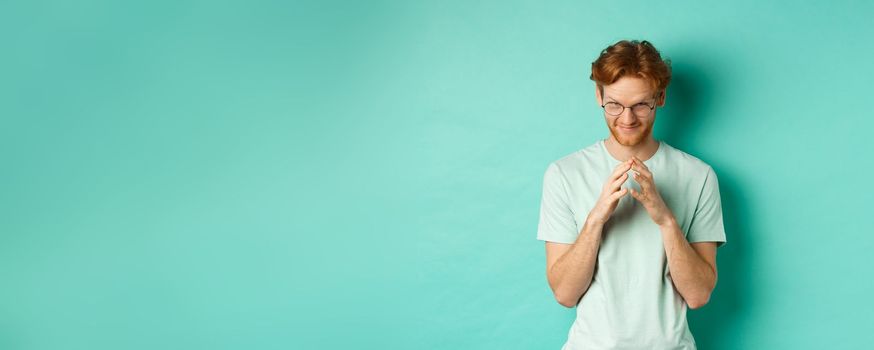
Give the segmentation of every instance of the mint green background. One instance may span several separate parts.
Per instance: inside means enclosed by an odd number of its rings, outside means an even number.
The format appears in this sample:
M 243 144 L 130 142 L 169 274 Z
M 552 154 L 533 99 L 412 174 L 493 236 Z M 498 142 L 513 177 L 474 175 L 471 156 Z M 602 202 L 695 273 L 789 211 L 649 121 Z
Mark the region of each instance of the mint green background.
M 647 38 L 674 62 L 675 79 L 656 123 L 655 136 L 712 164 L 720 177 L 728 242 L 719 252 L 719 283 L 709 305 L 689 312 L 690 324 L 701 349 L 779 349 L 868 348 L 874 342 L 872 192 L 871 90 L 874 56 L 870 2 L 771 3 L 750 0 L 713 2 L 486 2 L 80 1 L 32 1 L 0 4 L 0 181 L 0 349 L 559 349 L 575 313 L 555 303 L 545 281 L 543 244 L 535 240 L 542 176 L 547 163 L 608 135 L 588 77 L 590 63 L 604 46 L 623 38 Z

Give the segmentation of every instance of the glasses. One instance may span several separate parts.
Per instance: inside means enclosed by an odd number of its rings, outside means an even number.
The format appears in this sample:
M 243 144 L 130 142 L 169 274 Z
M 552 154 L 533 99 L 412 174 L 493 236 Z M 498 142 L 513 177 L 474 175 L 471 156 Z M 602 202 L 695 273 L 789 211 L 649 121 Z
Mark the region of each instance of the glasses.
M 655 108 L 655 104 L 651 105 L 643 102 L 638 103 L 630 107 L 625 106 L 616 102 L 608 102 L 601 106 L 605 111 L 606 113 L 614 116 L 618 116 L 622 114 L 626 108 L 630 108 L 632 112 L 635 116 L 642 117 L 647 115 Z

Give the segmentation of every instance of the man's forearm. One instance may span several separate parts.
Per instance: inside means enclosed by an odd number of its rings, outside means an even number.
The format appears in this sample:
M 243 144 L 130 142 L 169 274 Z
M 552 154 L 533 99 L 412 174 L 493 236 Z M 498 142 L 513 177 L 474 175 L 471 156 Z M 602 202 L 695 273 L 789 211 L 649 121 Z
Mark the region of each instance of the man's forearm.
M 555 262 L 548 273 L 548 279 L 558 302 L 567 307 L 573 307 L 587 290 L 592 280 L 602 236 L 603 224 L 587 219 L 586 223 L 570 249 Z
M 716 274 L 712 267 L 695 251 L 685 237 L 680 227 L 675 220 L 670 220 L 670 222 L 660 227 L 662 234 L 671 277 L 675 287 L 680 294 L 691 308 L 697 308 L 707 303 L 716 282 Z

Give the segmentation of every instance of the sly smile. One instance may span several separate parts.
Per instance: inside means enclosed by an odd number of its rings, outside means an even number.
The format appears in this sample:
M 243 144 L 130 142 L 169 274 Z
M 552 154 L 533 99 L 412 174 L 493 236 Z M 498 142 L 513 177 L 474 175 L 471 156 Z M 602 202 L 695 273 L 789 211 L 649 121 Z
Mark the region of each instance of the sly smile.
M 633 132 L 640 126 L 638 125 L 632 126 L 628 127 L 628 126 L 617 125 L 617 127 L 620 131 L 625 132 Z

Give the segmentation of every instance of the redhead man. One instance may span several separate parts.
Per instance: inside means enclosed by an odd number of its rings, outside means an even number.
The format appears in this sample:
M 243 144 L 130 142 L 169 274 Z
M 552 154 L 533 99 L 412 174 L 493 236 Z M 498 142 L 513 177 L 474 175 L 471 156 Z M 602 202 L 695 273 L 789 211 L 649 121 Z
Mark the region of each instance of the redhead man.
M 610 136 L 550 163 L 545 171 L 537 239 L 545 241 L 547 280 L 556 300 L 563 306 L 576 308 L 576 319 L 570 328 L 564 350 L 587 349 L 696 349 L 696 344 L 687 324 L 686 311 L 705 306 L 717 282 L 716 250 L 726 242 L 717 177 L 713 169 L 703 161 L 652 137 L 657 107 L 663 107 L 671 75 L 670 65 L 650 42 L 622 40 L 606 48 L 592 64 L 591 79 L 595 82 L 595 99 L 603 109 Z

